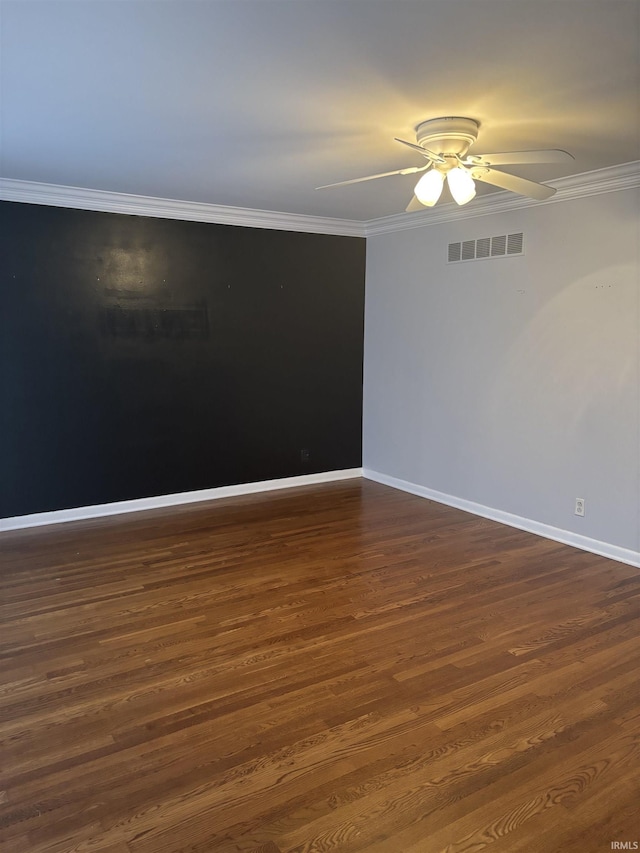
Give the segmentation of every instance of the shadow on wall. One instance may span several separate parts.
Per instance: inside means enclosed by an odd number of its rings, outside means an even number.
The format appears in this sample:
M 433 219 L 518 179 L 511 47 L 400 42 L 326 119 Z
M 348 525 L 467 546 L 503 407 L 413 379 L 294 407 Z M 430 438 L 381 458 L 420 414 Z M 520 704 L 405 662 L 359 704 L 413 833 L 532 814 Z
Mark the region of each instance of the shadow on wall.
M 551 523 L 564 516 L 567 528 L 585 533 L 585 523 L 573 516 L 573 501 L 577 495 L 587 500 L 587 516 L 605 518 L 616 527 L 624 517 L 627 531 L 637 525 L 639 437 L 637 431 L 639 397 L 638 330 L 638 296 L 633 265 L 622 265 L 596 271 L 564 288 L 536 312 L 505 353 L 501 368 L 488 382 L 486 403 L 479 415 L 478 429 L 484 444 L 484 463 L 501 482 L 498 491 L 511 493 L 519 504 L 510 511 Z M 554 483 L 573 484 L 575 495 L 554 489 Z M 637 543 L 626 542 L 627 547 L 637 547 Z M 588 533 L 598 539 L 596 530 Z

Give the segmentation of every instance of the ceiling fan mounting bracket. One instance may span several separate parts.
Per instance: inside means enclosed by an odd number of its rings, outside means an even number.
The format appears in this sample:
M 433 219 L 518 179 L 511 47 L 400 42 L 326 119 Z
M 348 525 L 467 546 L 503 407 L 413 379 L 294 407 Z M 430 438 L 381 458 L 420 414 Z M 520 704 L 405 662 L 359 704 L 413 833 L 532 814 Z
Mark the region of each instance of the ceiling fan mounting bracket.
M 418 144 L 427 149 L 443 155 L 449 155 L 464 156 L 471 145 L 477 140 L 479 123 L 473 119 L 461 117 L 442 117 L 424 121 L 416 126 L 416 136 Z

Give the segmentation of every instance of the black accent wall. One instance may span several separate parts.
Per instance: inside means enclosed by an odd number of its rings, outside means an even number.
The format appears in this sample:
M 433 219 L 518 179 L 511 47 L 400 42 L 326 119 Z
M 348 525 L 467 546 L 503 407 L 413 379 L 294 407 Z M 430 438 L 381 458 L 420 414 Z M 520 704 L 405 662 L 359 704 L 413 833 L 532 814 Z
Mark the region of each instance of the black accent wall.
M 5 517 L 361 466 L 362 380 L 365 239 L 157 219 L 5 202 L 0 203 L 0 517 Z

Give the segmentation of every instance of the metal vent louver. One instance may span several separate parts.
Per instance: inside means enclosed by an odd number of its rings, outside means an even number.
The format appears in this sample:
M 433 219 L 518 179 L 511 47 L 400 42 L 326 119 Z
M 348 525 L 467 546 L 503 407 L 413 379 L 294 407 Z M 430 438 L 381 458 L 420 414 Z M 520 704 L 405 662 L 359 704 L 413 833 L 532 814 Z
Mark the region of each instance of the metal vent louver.
M 480 258 L 485 258 L 490 256 L 490 245 L 491 241 L 490 238 L 481 238 L 476 241 L 476 252 L 475 257 Z
M 470 260 L 475 258 L 475 240 L 469 240 L 462 243 L 462 260 Z
M 491 240 L 491 256 L 494 257 L 498 256 L 502 256 L 506 254 L 506 235 L 500 235 L 502 236 L 492 237 Z
M 450 262 L 457 261 L 461 260 L 461 243 L 449 243 L 448 250 L 448 261 Z
M 448 244 L 448 263 L 456 262 L 510 256 L 523 254 L 523 232 L 513 233 L 513 234 L 479 238 L 475 240 L 468 240 Z
M 523 252 L 523 232 L 518 233 L 507 235 L 507 255 L 520 254 Z

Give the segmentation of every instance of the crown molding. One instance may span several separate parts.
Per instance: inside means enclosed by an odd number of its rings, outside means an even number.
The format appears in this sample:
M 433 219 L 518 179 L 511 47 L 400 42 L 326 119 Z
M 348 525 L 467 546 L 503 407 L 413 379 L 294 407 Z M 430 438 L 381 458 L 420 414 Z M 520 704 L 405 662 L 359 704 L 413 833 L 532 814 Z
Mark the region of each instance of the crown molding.
M 472 204 L 461 208 L 453 203 L 411 214 L 401 213 L 366 221 L 366 237 L 424 227 L 532 207 L 537 207 L 617 191 L 640 187 L 640 160 L 632 162 L 574 175 L 547 182 L 551 186 L 555 187 L 557 191 L 550 199 L 543 201 L 536 201 L 505 191 L 491 193 L 474 200 Z
M 298 232 L 361 237 L 367 237 L 424 227 L 532 207 L 557 203 L 640 186 L 640 160 L 558 179 L 548 183 L 558 191 L 547 201 L 536 201 L 504 191 L 494 192 L 474 200 L 473 204 L 462 208 L 452 203 L 410 214 L 404 212 L 384 217 L 363 221 L 306 215 L 159 198 L 4 178 L 0 178 L 0 200 L 115 213 Z
M 241 226 L 286 231 L 360 237 L 365 237 L 365 223 L 353 220 L 297 214 L 160 198 L 4 178 L 0 178 L 0 200 L 123 214 Z

